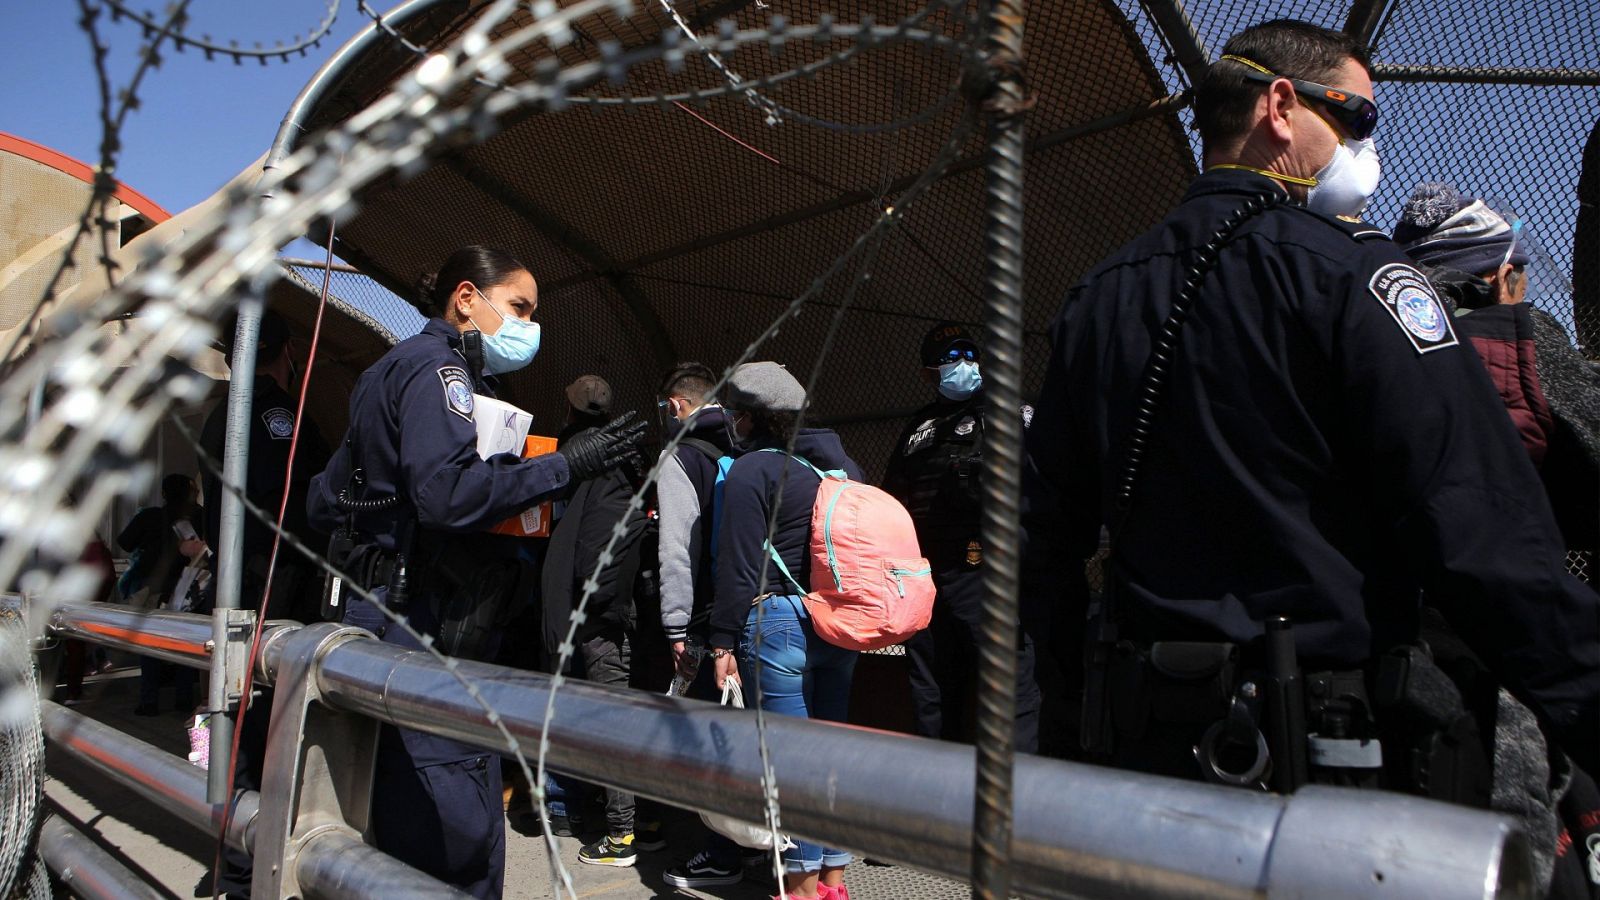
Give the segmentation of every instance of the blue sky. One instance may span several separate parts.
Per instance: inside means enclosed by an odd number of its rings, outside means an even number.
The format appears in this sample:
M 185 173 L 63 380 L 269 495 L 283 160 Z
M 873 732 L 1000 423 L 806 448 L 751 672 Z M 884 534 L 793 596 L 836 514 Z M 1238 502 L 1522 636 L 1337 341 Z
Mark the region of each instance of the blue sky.
M 323 61 L 366 22 L 352 0 L 342 0 L 333 33 L 304 58 L 294 57 L 289 63 L 245 61 L 241 66 L 220 57 L 209 62 L 196 50 L 163 53 L 163 65 L 146 77 L 140 94 L 141 106 L 128 121 L 117 171 L 119 179 L 174 213 L 204 199 L 268 148 L 287 107 Z M 0 15 L 10 40 L 0 59 L 0 129 L 95 165 L 100 157 L 99 95 L 87 39 L 79 26 L 76 0 L 13 0 Z M 231 39 L 248 48 L 258 41 L 267 46 L 309 33 L 324 16 L 328 0 L 196 0 L 190 4 L 192 34 L 207 34 L 224 43 Z M 101 20 L 102 39 L 110 48 L 108 65 L 114 87 L 120 89 L 134 73 L 142 40 L 140 27 L 126 19 L 113 24 L 106 15 Z M 165 9 L 165 2 L 130 0 L 132 9 Z

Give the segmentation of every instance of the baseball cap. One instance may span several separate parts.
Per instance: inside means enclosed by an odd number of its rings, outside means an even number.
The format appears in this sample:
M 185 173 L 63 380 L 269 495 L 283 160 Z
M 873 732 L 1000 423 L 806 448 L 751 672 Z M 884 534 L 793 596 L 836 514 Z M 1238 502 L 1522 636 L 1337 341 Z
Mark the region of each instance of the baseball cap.
M 599 414 L 608 413 L 611 407 L 613 396 L 612 388 L 605 380 L 595 375 L 582 375 L 565 388 L 566 396 L 571 406 L 580 413 Z
M 925 367 L 934 368 L 950 361 L 949 356 L 951 350 L 971 351 L 968 358 L 976 360 L 980 352 L 978 345 L 968 330 L 963 325 L 945 320 L 934 326 L 924 337 L 921 346 L 919 358 Z

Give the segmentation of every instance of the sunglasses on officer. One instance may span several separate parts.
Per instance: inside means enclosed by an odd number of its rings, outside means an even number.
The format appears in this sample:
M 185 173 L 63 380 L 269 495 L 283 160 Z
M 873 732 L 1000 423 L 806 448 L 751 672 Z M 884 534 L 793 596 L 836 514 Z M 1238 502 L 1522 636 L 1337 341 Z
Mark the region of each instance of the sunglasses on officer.
M 1314 82 L 1279 75 L 1247 58 L 1230 54 L 1221 58 L 1246 66 L 1245 76 L 1248 80 L 1270 84 L 1281 78 L 1290 82 L 1297 94 L 1322 103 L 1333 117 L 1352 139 L 1360 141 L 1369 138 L 1375 130 L 1379 116 L 1377 105 L 1368 98 Z
M 939 356 L 937 362 L 929 368 L 965 361 L 976 362 L 979 357 L 978 350 L 971 346 L 952 346 Z

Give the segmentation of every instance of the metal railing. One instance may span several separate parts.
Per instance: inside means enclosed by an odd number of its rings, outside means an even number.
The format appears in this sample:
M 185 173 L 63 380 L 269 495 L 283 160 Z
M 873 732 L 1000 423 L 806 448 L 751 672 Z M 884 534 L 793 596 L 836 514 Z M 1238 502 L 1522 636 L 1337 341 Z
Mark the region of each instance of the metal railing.
M 1285 797 L 1023 756 L 1016 762 L 1013 890 L 1038 897 L 1530 896 L 1526 840 L 1513 823 L 1497 815 L 1386 793 L 1311 787 Z M 254 848 L 257 896 L 339 897 L 448 890 L 362 843 L 378 722 L 422 730 L 497 751 L 502 741 L 482 710 L 438 659 L 378 642 L 364 631 L 327 624 L 269 623 L 255 680 L 274 685 L 274 723 L 260 796 L 240 794 L 229 842 Z M 966 879 L 972 863 L 974 750 L 970 747 L 797 718 L 773 717 L 766 726 L 788 832 L 936 873 Z M 714 705 L 574 682 L 560 690 L 549 736 L 554 769 L 671 804 L 760 821 L 763 807 L 754 716 Z M 48 739 L 193 824 L 214 829 L 221 807 L 204 803 L 204 775 L 175 757 L 159 764 L 147 756 L 160 751 L 52 705 L 46 715 Z M 59 633 L 206 668 L 206 617 L 93 604 L 58 607 L 50 626 Z M 550 680 L 545 676 L 481 663 L 459 664 L 519 741 L 536 741 Z

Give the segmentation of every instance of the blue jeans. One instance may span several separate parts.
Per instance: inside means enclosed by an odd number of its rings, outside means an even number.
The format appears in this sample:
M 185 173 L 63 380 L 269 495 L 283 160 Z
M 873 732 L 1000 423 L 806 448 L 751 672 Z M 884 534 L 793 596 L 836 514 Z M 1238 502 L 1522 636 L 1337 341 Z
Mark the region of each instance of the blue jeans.
M 759 683 L 762 709 L 771 713 L 840 722 L 847 720 L 852 676 L 858 653 L 831 644 L 816 635 L 800 596 L 772 596 L 751 607 L 739 649 L 740 674 L 749 700 L 755 700 L 755 686 Z M 818 871 L 822 866 L 837 867 L 847 865 L 853 857 L 847 852 L 797 840 L 797 846 L 782 853 L 787 873 L 796 874 Z M 758 657 L 761 665 L 758 683 L 756 665 Z M 759 642 L 757 633 L 758 613 L 760 617 Z

